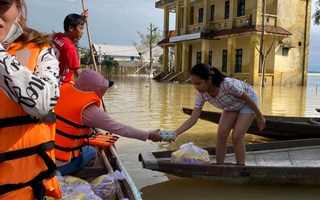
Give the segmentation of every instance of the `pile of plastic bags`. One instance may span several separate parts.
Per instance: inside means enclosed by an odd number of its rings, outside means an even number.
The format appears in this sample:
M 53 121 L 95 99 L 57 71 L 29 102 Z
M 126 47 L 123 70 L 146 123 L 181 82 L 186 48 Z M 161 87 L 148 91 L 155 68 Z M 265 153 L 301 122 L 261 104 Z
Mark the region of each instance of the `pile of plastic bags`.
M 115 178 L 108 174 L 100 176 L 95 179 L 90 183 L 77 177 L 71 176 L 62 176 L 58 173 L 57 176 L 62 196 L 61 200 L 112 200 L 116 198 L 116 189 Z M 47 200 L 57 200 L 55 199 L 47 196 Z M 117 173 L 118 174 L 121 172 Z

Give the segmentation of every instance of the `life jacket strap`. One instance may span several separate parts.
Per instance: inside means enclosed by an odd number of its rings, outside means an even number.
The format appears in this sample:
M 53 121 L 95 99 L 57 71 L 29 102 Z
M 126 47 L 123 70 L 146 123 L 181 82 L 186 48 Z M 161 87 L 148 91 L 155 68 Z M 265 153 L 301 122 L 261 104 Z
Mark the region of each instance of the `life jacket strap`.
M 89 126 L 84 125 L 75 123 L 64 118 L 58 115 L 56 115 L 56 118 L 61 121 L 67 124 L 76 128 L 88 128 Z
M 87 139 L 90 137 L 87 135 L 71 135 L 60 130 L 56 129 L 56 133 L 67 138 L 72 139 Z
M 55 144 L 55 148 L 61 151 L 69 152 L 79 150 L 84 146 L 82 145 L 83 146 L 78 146 L 71 148 L 67 148 L 56 145 Z
M 35 177 L 31 180 L 25 183 L 11 184 L 0 185 L 0 195 L 16 190 L 29 186 L 33 188 L 34 197 L 38 200 L 43 200 L 44 198 L 45 189 L 43 184 L 43 180 L 45 179 L 52 178 L 55 176 L 57 168 L 54 162 L 50 157 L 45 151 L 54 149 L 54 141 L 48 141 L 50 142 L 43 143 L 34 147 L 29 148 L 1 154 L 1 162 L 15 159 L 31 155 L 38 154 L 44 161 L 48 169 L 45 171 L 41 172 Z
M 36 154 L 40 154 L 38 153 L 42 150 L 45 151 L 52 150 L 54 147 L 54 141 L 48 141 L 50 142 L 43 143 L 39 145 L 32 147 L 27 148 L 3 153 L 0 154 L 0 163 L 2 163 L 2 162 L 16 159 L 29 156 Z M 50 156 L 49 158 L 51 159 Z
M 50 112 L 48 115 L 41 119 L 33 118 L 29 115 L 24 116 L 20 116 L 5 118 L 0 119 L 0 128 L 15 126 L 21 125 L 32 124 L 37 124 L 46 122 L 49 123 L 55 123 L 56 119 L 56 115 L 54 112 Z

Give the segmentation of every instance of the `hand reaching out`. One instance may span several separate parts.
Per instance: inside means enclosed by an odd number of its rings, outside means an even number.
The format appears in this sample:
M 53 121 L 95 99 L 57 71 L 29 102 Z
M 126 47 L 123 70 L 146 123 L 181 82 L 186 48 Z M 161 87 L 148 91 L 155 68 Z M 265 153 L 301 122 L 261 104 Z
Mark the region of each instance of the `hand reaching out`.
M 153 141 L 154 142 L 161 142 L 163 140 L 160 134 L 159 133 L 160 129 L 157 129 L 149 133 L 149 135 L 148 139 Z

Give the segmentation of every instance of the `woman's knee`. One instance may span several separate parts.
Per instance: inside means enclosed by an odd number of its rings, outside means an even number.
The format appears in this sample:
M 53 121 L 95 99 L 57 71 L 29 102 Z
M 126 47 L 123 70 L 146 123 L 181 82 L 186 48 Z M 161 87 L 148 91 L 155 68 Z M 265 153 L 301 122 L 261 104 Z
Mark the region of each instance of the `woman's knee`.
M 245 133 L 241 134 L 243 133 L 239 133 L 237 134 L 233 133 L 232 136 L 232 141 L 234 146 L 236 145 L 243 144 L 244 142 L 244 137 Z
M 217 135 L 217 140 L 220 141 L 227 141 L 229 134 L 229 132 L 220 130 L 218 130 Z

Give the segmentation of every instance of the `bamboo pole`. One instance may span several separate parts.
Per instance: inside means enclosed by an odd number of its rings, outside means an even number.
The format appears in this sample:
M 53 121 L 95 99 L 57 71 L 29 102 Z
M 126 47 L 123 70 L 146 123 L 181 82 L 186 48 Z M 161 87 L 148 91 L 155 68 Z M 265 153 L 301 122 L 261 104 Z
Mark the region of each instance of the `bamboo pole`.
M 114 175 L 114 171 L 103 149 L 104 148 L 97 148 L 98 151 L 103 160 L 104 164 L 108 171 L 111 175 Z M 88 19 L 86 21 L 86 27 L 90 49 L 91 54 L 95 71 L 99 72 L 97 68 L 93 50 L 91 39 L 89 26 Z M 116 179 L 114 179 L 116 186 L 116 193 L 119 199 L 123 199 L 124 197 L 124 195 L 121 189 L 119 181 Z M 102 98 L 101 97 L 101 101 L 103 106 L 104 111 L 106 112 L 106 108 Z M 86 11 L 84 3 L 84 0 L 81 0 L 82 2 L 83 11 Z
M 88 39 L 90 51 L 92 60 L 93 60 L 93 64 L 95 71 L 98 71 L 96 63 L 94 54 L 91 40 L 89 25 L 88 20 L 87 18 L 86 23 L 86 27 Z M 83 11 L 86 11 L 84 3 L 84 0 L 81 0 L 82 2 Z
M 104 148 L 98 148 L 99 150 L 100 158 L 101 156 L 106 167 L 110 174 L 111 175 L 113 176 L 114 174 L 113 168 L 112 167 L 103 149 Z M 116 191 L 118 198 L 119 199 L 123 199 L 124 197 L 124 195 L 121 189 L 121 187 L 119 181 L 116 179 L 114 179 L 116 186 Z
M 93 62 L 94 70 L 100 73 L 102 73 L 98 71 L 96 63 L 93 49 L 92 44 L 90 32 L 88 20 L 87 18 L 86 23 L 86 27 L 88 39 L 90 50 L 91 55 Z M 106 107 L 102 98 L 101 97 L 101 102 L 104 110 L 106 113 Z M 83 12 L 86 11 L 85 4 L 84 5 L 84 0 L 80 0 L 82 1 L 82 4 Z

